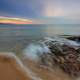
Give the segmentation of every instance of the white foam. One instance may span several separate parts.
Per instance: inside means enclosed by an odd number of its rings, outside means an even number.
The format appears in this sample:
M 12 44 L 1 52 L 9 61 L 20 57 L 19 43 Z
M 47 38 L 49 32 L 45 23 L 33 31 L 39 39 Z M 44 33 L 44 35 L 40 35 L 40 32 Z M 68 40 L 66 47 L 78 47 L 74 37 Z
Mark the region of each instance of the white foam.
M 39 56 L 45 52 L 45 53 L 49 52 L 49 51 L 48 47 L 44 45 L 42 46 L 39 44 L 30 44 L 30 45 L 26 47 L 23 51 L 23 53 L 26 59 L 27 58 L 34 60 L 38 60 Z

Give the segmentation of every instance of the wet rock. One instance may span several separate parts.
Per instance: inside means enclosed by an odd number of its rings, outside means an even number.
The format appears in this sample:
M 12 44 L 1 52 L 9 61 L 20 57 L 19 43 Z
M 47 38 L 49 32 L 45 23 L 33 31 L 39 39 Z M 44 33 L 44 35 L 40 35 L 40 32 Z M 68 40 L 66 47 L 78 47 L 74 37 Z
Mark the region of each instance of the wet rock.
M 60 67 L 63 71 L 72 76 L 79 76 L 80 74 L 80 47 L 78 46 L 72 45 L 72 46 L 68 43 L 72 42 L 66 39 L 62 40 L 64 39 L 60 39 L 60 41 L 58 37 L 58 40 L 53 38 L 54 39 L 50 39 L 45 41 L 45 40 L 41 42 L 44 44 L 49 48 L 50 52 L 50 53 L 45 54 L 44 52 L 41 56 L 41 59 L 40 59 L 43 64 L 48 66 L 49 67 L 53 68 L 54 70 L 54 66 L 56 66 Z

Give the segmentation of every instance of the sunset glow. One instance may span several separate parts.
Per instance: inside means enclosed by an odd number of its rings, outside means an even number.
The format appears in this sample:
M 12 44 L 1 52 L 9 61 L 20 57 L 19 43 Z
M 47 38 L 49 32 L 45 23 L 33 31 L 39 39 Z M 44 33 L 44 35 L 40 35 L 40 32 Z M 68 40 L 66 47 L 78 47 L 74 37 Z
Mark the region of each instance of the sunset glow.
M 7 24 L 32 24 L 32 21 L 27 19 L 17 18 L 10 18 L 4 17 L 0 17 L 0 23 Z

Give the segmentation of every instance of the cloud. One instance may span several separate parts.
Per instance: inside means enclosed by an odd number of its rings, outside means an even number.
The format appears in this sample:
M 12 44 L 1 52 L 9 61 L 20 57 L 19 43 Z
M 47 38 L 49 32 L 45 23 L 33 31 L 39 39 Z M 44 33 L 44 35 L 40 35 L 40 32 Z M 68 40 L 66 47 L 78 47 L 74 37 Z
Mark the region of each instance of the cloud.
M 62 16 L 66 18 L 79 19 L 80 19 L 80 4 L 79 6 L 80 2 L 79 0 L 46 0 L 44 3 L 44 7 L 43 10 L 44 8 L 43 12 L 43 16 L 52 17 L 57 17 Z
M 61 8 L 55 7 L 57 8 L 53 8 L 51 5 L 44 10 L 44 15 L 50 17 L 60 16 L 64 16 L 64 12 Z
M 58 5 L 57 6 L 56 2 L 53 0 L 54 1 L 50 0 L 51 1 L 47 0 L 44 4 L 44 11 L 43 12 L 44 16 L 52 17 L 57 16 L 62 16 L 64 13 L 62 8 Z
M 60 16 L 64 17 L 63 16 L 67 18 L 71 18 L 74 19 L 72 18 L 76 19 L 80 19 L 80 0 L 0 0 L 0 15 L 4 16 L 5 15 L 10 15 L 24 17 L 29 17 L 33 18 L 38 17 L 47 17 L 45 16 L 50 17 L 56 17 Z

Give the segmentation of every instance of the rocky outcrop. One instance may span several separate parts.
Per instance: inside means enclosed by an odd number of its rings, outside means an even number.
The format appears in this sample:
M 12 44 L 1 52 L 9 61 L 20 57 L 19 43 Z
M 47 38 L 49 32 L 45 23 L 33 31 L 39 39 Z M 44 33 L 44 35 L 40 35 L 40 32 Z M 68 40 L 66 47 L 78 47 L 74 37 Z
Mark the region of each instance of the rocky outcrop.
M 53 69 L 54 69 L 54 67 L 58 66 L 60 68 L 65 72 L 72 76 L 80 76 L 80 46 L 78 45 L 73 45 L 75 44 L 71 45 L 73 43 L 69 43 L 72 42 L 66 39 L 61 39 L 63 38 L 59 39 L 60 38 L 54 39 L 56 38 L 51 39 L 49 38 L 48 40 L 48 38 L 40 43 L 45 44 L 49 49 L 51 51 L 46 54 L 45 51 L 41 56 L 40 58 L 42 65 L 45 65 Z

